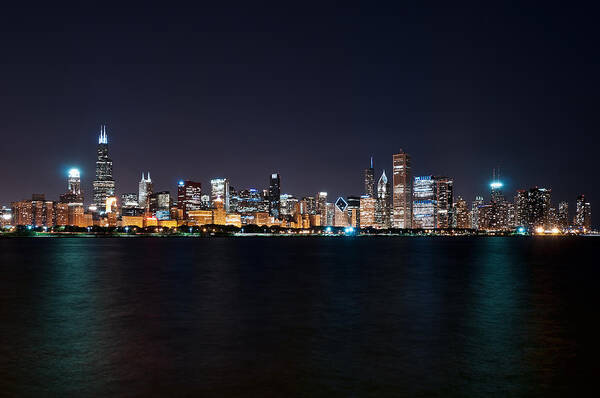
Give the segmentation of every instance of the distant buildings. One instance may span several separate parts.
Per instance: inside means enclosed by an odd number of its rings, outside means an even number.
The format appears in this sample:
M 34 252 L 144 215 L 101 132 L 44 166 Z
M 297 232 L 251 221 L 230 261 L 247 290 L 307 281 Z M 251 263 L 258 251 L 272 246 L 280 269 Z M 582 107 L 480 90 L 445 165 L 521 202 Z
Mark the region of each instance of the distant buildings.
M 413 190 L 413 205 L 412 203 L 413 220 L 412 224 L 414 228 L 432 229 L 436 228 L 437 218 L 436 182 L 434 176 L 420 176 L 414 177 Z
M 409 155 L 400 150 L 400 152 L 393 155 L 393 202 L 392 227 L 397 228 L 412 228 L 412 196 L 411 163 Z
M 518 190 L 515 200 L 517 208 L 516 215 L 516 226 L 520 226 L 527 227 L 530 231 L 534 231 L 538 228 L 544 228 L 549 229 L 553 227 L 550 216 L 551 200 L 551 190 L 544 188 L 536 188 L 538 187 L 527 190 Z
M 229 211 L 229 180 L 226 178 L 216 178 L 211 180 L 211 203 L 214 208 L 215 206 L 215 202 L 222 201 L 225 211 Z
M 177 207 L 182 211 L 182 217 L 187 218 L 188 211 L 199 210 L 203 209 L 201 183 L 189 180 L 182 180 L 178 182 L 177 199 Z
M 149 208 L 149 198 L 153 191 L 153 186 L 152 182 L 149 171 L 146 178 L 144 175 L 144 173 L 142 173 L 141 179 L 138 185 L 139 192 L 138 195 L 138 205 L 140 208 L 147 209 Z
M 277 173 L 272 173 L 270 177 L 269 190 L 268 194 L 269 206 L 269 213 L 272 217 L 279 218 L 280 216 L 280 175 Z
M 587 229 L 587 230 L 591 229 L 591 204 L 585 200 L 585 195 L 578 195 L 576 202 L 576 207 L 575 224 L 577 227 Z
M 375 198 L 376 194 L 375 189 L 376 191 L 375 184 L 374 173 L 373 160 L 373 157 L 370 158 L 370 167 L 364 170 L 364 194 L 369 197 Z
M 453 217 L 453 227 L 463 229 L 467 229 L 472 227 L 471 222 L 469 216 L 469 212 L 468 208 L 467 203 L 462 197 L 458 197 L 456 201 L 453 205 L 454 210 L 453 211 L 454 216 Z
M 390 185 L 384 170 L 381 176 L 378 181 L 377 186 L 377 199 L 375 205 L 375 222 L 377 228 L 391 228 L 390 194 Z
M 108 140 L 106 132 L 106 126 L 102 126 L 100 133 L 97 150 L 96 171 L 96 179 L 93 183 L 93 202 L 97 209 L 103 209 L 106 203 L 106 199 L 115 195 L 115 182 L 113 178 L 113 163 L 108 154 Z

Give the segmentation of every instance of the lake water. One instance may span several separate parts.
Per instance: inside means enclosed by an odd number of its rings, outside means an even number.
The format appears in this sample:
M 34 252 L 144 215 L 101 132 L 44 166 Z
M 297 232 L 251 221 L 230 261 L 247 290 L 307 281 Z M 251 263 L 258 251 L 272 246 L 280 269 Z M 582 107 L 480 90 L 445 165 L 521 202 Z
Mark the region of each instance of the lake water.
M 598 238 L 409 237 L 296 237 L 248 237 L 244 238 L 0 238 L 0 394 L 27 396 L 140 396 L 149 395 L 256 396 L 522 396 L 576 395 L 596 381 L 599 373 L 598 278 Z

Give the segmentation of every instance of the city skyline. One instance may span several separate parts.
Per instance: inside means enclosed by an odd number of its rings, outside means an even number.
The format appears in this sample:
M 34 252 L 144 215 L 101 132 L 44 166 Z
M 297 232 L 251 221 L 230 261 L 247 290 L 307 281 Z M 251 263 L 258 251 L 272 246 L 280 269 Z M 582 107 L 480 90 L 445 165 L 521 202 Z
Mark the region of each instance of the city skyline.
M 205 186 L 212 176 L 227 176 L 234 185 L 263 186 L 263 176 L 275 171 L 283 176 L 281 191 L 303 195 L 326 189 L 334 196 L 362 191 L 354 171 L 366 168 L 373 154 L 378 178 L 383 166 L 392 181 L 389 153 L 403 148 L 413 156 L 413 175 L 448 175 L 456 180 L 456 193 L 466 198 L 486 192 L 491 169 L 500 168 L 507 189 L 551 185 L 556 200 L 567 200 L 581 191 L 592 199 L 600 197 L 595 178 L 594 150 L 598 145 L 598 121 L 593 110 L 599 81 L 592 61 L 598 57 L 585 20 L 594 14 L 551 6 L 533 9 L 522 5 L 518 14 L 509 4 L 449 5 L 436 12 L 425 6 L 396 4 L 384 7 L 334 8 L 288 12 L 285 8 L 271 8 L 268 13 L 259 13 L 252 7 L 165 10 L 148 5 L 142 10 L 122 6 L 116 13 L 105 7 L 92 14 L 77 6 L 64 13 L 49 5 L 32 13 L 16 6 L 7 9 L 2 40 L 6 60 L 0 67 L 5 79 L 0 104 L 3 114 L 0 132 L 8 144 L 0 146 L 0 203 L 5 203 L 38 190 L 53 198 L 62 193 L 55 182 L 69 167 L 79 167 L 88 199 L 96 165 L 89 156 L 91 135 L 100 123 L 108 125 L 115 168 L 118 192 L 134 191 L 141 171 L 150 170 L 159 190 L 171 189 L 179 178 L 200 179 Z

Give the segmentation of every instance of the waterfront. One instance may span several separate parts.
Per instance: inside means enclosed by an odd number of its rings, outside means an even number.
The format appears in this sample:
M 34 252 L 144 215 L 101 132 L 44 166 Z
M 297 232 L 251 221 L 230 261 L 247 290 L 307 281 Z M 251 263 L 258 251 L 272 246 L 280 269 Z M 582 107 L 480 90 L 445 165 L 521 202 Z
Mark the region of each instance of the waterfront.
M 362 237 L 275 239 L 251 237 L 199 239 L 34 239 L 20 238 L 0 240 L 0 323 L 0 388 L 7 395 L 178 395 L 185 394 L 263 396 L 360 396 L 437 395 L 441 396 L 490 395 L 567 395 L 590 383 L 599 371 L 596 314 L 598 272 L 593 250 L 596 239 L 569 237 L 414 237 L 410 238 Z

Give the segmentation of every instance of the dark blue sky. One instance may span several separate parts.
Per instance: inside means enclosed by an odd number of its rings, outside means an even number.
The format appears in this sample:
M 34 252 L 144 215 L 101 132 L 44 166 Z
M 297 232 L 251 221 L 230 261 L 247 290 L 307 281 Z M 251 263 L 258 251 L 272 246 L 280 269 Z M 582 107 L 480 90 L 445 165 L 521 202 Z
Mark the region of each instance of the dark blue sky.
M 362 194 L 362 171 L 373 153 L 379 175 L 382 167 L 390 174 L 392 154 L 401 147 L 412 155 L 414 174 L 444 174 L 455 178 L 456 192 L 471 201 L 475 194 L 486 194 L 493 167 L 500 167 L 510 195 L 518 188 L 538 185 L 553 188 L 553 201 L 568 199 L 573 206 L 576 194 L 586 193 L 594 204 L 600 193 L 597 182 L 599 62 L 595 10 L 575 7 L 470 4 L 461 6 L 453 2 L 441 7 L 377 6 L 372 2 L 337 8 L 281 5 L 277 8 L 252 6 L 170 8 L 154 6 L 109 8 L 102 2 L 87 2 L 83 5 L 62 9 L 53 5 L 3 10 L 0 20 L 0 135 L 0 203 L 26 198 L 34 191 L 55 199 L 65 189 L 66 168 L 78 165 L 82 170 L 86 197 L 90 199 L 99 124 L 107 123 L 118 193 L 136 191 L 141 172 L 150 170 L 157 189 L 174 190 L 178 178 L 201 180 L 205 190 L 211 177 L 226 176 L 236 188 L 266 187 L 272 170 L 282 173 L 282 192 L 304 195 L 327 189 L 332 195 Z

